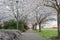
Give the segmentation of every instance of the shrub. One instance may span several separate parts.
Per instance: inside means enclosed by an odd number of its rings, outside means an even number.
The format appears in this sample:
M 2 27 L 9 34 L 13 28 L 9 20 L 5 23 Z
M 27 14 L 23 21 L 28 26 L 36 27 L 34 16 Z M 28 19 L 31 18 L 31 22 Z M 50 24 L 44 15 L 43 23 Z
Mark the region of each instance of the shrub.
M 11 20 L 4 22 L 4 29 L 16 29 L 16 24 L 15 20 Z
M 0 29 L 2 29 L 1 23 L 0 25 Z
M 4 29 L 17 29 L 16 25 L 16 21 L 12 19 L 13 20 L 5 21 L 4 24 Z M 26 28 L 25 23 L 23 20 L 19 20 L 19 22 L 18 27 L 19 25 L 18 29 L 23 32 L 23 31 L 27 31 L 26 30 L 25 26 Z
M 25 29 L 24 26 L 24 21 L 23 20 L 19 20 L 19 30 L 23 31 Z

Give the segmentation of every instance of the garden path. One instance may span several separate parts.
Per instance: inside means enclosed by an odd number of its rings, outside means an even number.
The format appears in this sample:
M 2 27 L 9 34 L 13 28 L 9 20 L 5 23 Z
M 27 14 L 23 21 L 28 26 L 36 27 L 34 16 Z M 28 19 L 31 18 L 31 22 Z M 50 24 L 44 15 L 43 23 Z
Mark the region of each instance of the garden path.
M 42 37 L 33 31 L 34 30 L 29 29 L 29 30 L 23 33 L 22 34 L 22 40 L 48 40 L 46 38 Z

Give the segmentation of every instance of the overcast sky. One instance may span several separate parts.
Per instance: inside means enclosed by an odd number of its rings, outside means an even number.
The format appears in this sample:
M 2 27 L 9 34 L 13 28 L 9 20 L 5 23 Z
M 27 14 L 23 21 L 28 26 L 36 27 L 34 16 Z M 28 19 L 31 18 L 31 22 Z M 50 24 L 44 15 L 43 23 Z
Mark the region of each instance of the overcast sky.
M 19 14 L 22 14 L 23 12 L 24 15 L 29 14 L 28 17 L 28 21 L 35 22 L 36 21 L 35 16 L 35 12 L 33 11 L 32 13 L 32 10 L 37 6 L 35 5 L 40 3 L 40 5 L 42 4 L 42 0 L 37 0 L 39 1 L 35 0 L 19 0 Z M 12 15 L 13 15 L 11 11 L 9 11 L 9 8 L 11 8 L 7 6 L 9 5 L 4 4 L 4 2 L 8 2 L 6 3 L 9 4 L 9 2 L 12 0 L 0 0 L 0 19 L 3 18 L 2 20 L 5 20 L 10 19 L 15 17 L 11 16 Z M 41 6 L 39 7 L 39 11 L 37 12 L 42 13 L 49 13 L 50 12 L 54 14 L 55 15 L 51 16 L 52 17 L 56 19 L 57 19 L 56 12 L 54 9 L 47 7 Z M 15 1 L 14 0 L 14 2 L 15 2 Z M 16 6 L 16 5 L 15 4 L 15 6 Z M 22 11 L 23 10 L 25 11 Z M 4 17 L 5 17 L 5 18 L 4 19 Z

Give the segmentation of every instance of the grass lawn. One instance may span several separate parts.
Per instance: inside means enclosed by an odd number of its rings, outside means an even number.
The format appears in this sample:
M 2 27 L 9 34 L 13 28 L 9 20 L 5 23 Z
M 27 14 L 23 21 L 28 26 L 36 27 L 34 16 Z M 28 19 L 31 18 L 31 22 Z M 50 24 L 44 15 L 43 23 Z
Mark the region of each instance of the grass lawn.
M 58 33 L 56 29 L 42 29 L 42 31 L 40 32 L 37 30 L 34 31 L 36 32 L 43 37 L 47 38 L 48 40 L 50 37 L 57 36 Z

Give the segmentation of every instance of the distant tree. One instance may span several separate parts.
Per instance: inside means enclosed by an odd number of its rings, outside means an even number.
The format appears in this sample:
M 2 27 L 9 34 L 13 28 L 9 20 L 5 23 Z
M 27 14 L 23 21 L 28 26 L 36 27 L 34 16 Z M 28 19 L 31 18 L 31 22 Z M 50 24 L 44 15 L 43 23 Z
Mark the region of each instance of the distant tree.
M 41 24 L 47 20 L 50 20 L 52 18 L 48 18 L 53 14 L 51 13 L 47 13 L 43 14 L 38 14 L 37 10 L 36 13 L 36 19 L 37 23 L 39 26 L 39 32 L 41 32 Z M 39 17 L 37 16 L 39 15 Z
M 27 31 L 29 28 L 27 25 L 28 19 L 28 15 L 30 14 L 27 14 L 22 17 L 25 23 L 24 22 L 24 27 Z
M 60 0 L 43 0 L 45 3 L 44 2 L 44 6 L 49 7 L 50 7 L 56 10 L 57 14 L 57 17 L 58 21 L 57 19 L 58 23 L 57 21 L 58 25 L 58 35 L 60 38 Z

